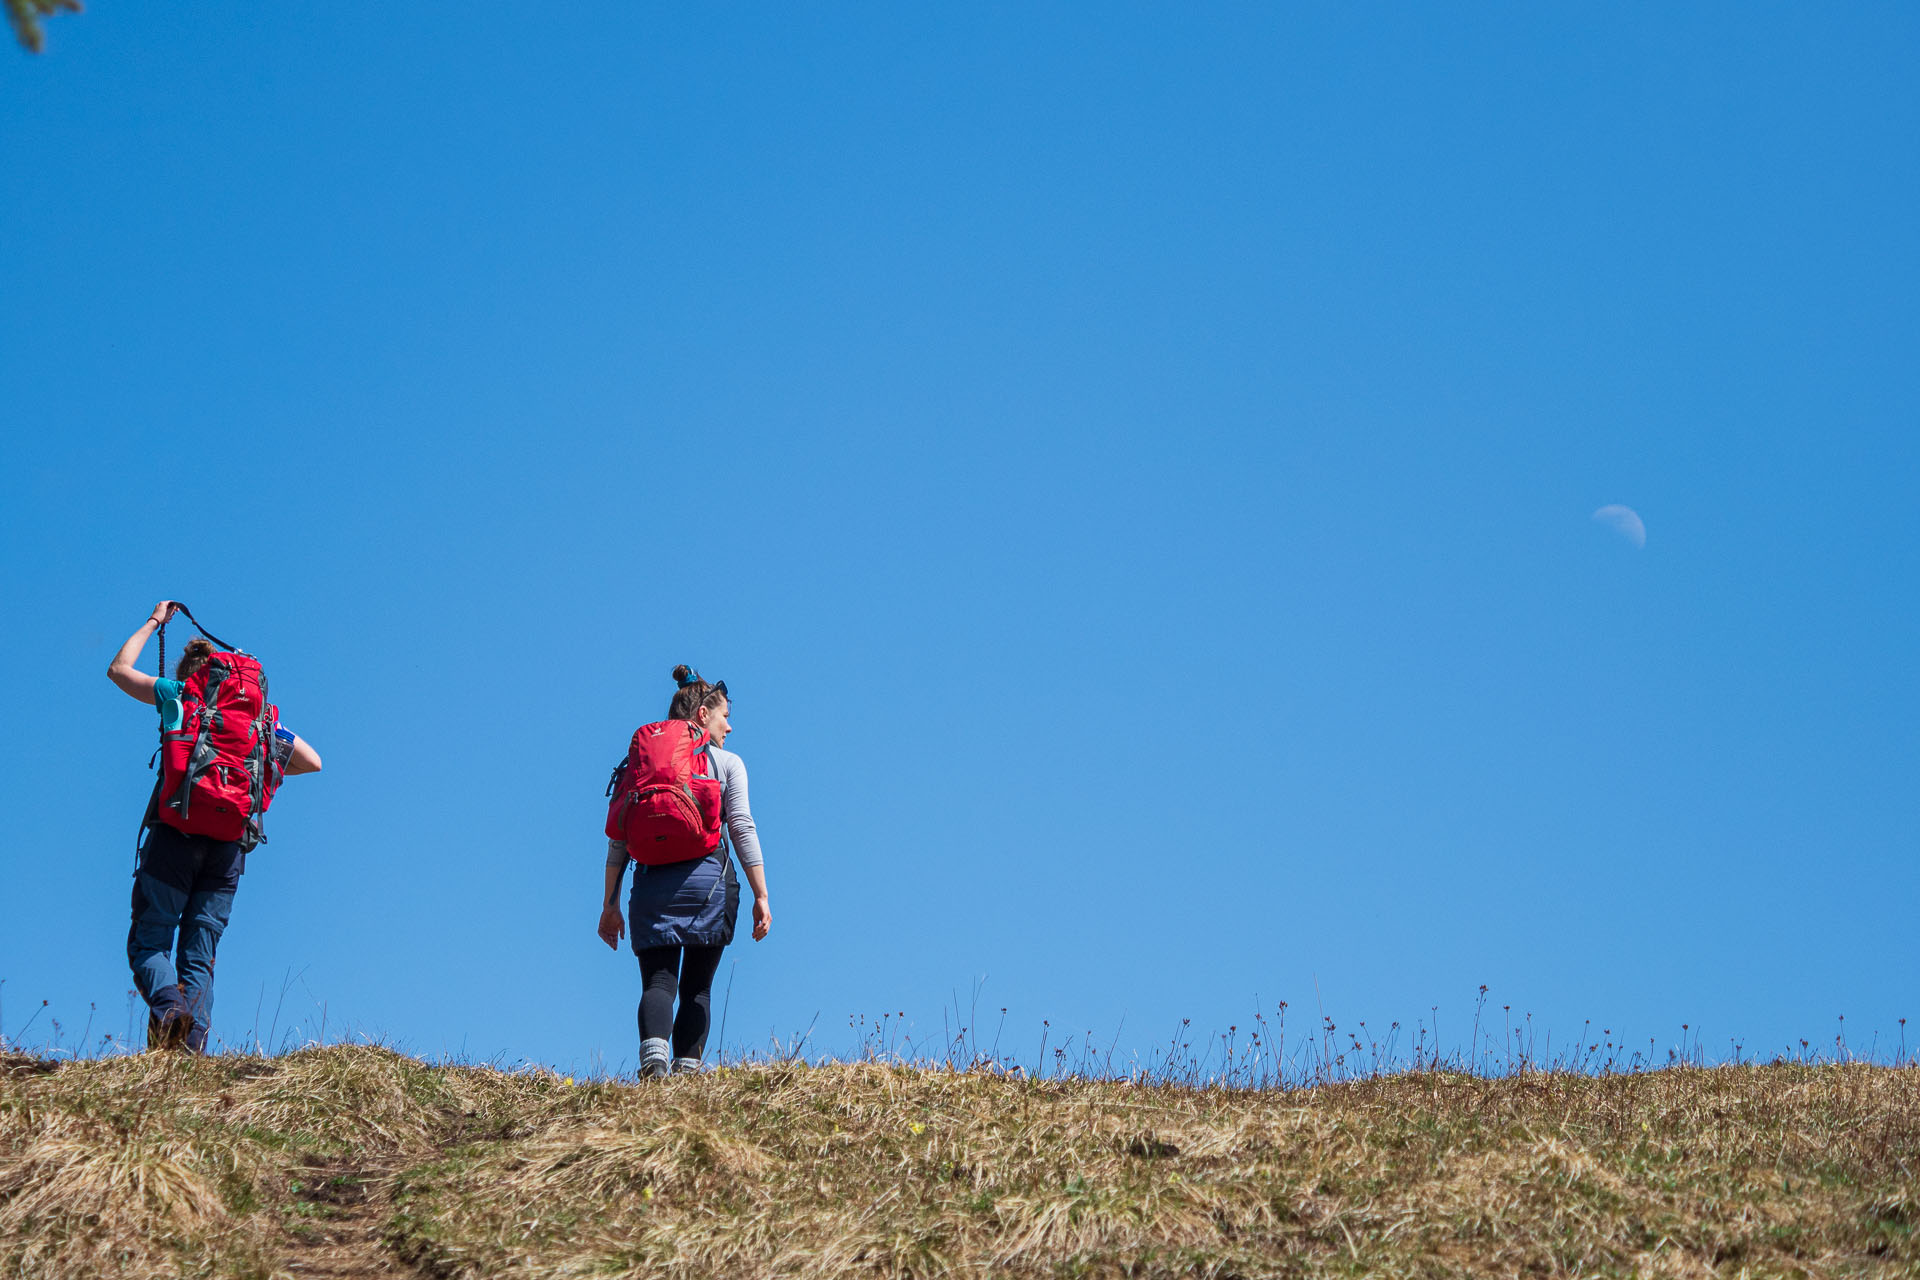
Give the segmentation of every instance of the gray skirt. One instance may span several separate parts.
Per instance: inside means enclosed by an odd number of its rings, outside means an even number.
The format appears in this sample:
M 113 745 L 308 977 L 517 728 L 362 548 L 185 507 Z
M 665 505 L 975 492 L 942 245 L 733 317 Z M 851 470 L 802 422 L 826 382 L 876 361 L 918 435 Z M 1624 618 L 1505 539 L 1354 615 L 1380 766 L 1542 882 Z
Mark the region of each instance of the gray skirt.
M 732 940 L 737 919 L 740 891 L 726 844 L 706 858 L 661 866 L 637 865 L 628 905 L 628 922 L 634 951 L 657 946 L 727 946 Z

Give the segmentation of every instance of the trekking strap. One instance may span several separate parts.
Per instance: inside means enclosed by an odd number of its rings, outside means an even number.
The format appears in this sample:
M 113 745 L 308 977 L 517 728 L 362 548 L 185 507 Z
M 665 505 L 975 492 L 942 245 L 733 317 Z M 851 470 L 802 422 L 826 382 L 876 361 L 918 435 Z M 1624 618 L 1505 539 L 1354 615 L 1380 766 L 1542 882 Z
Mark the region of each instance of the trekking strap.
M 214 635 L 200 624 L 185 604 L 176 602 L 179 610 L 200 633 L 216 645 L 231 652 L 244 652 L 233 645 Z
M 201 625 L 184 603 L 174 602 L 178 612 L 186 617 L 199 633 L 222 649 L 232 652 L 243 652 L 236 647 L 214 635 Z M 162 623 L 157 633 L 159 642 L 158 658 L 160 675 L 164 678 L 166 674 L 165 653 L 165 639 L 167 623 Z

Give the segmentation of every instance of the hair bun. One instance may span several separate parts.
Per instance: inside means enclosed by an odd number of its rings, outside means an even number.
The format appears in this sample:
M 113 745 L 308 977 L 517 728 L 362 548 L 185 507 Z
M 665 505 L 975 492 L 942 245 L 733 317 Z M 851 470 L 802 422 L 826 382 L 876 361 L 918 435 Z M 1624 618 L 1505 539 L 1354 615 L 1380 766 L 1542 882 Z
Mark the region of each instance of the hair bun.
M 672 676 L 676 683 L 677 687 L 683 688 L 694 682 L 697 678 L 691 668 L 683 664 L 674 668 Z

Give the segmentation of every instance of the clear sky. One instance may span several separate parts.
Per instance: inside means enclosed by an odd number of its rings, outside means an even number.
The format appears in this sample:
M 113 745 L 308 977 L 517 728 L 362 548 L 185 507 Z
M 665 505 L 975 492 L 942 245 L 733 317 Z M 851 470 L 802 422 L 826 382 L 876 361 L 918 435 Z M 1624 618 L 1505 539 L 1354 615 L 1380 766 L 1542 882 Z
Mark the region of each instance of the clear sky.
M 1916 488 L 1920 488 L 1919 12 L 1901 4 L 642 6 L 100 4 L 50 22 L 44 57 L 0 49 L 0 638 L 22 679 L 0 753 L 10 811 L 0 855 L 0 975 L 7 1033 L 33 1009 L 124 1030 L 127 879 L 155 720 L 103 678 L 115 646 L 168 595 L 265 659 L 286 717 L 327 760 L 282 790 L 220 953 L 218 1035 L 318 1015 L 425 1052 L 632 1066 L 637 968 L 595 940 L 606 776 L 635 725 L 663 713 L 679 661 L 729 682 L 774 896 L 774 936 L 730 949 L 729 1047 L 818 1024 L 817 1047 L 850 1049 L 849 1015 L 899 1012 L 936 1038 L 951 995 L 1008 1019 L 1002 1049 L 1033 1050 L 1043 1021 L 1141 1048 L 1271 1006 L 1464 1030 L 1479 984 L 1564 1042 L 1587 1020 L 1666 1047 L 1688 1023 L 1713 1051 L 1891 1038 L 1920 1005 Z M 1644 519 L 1644 548 L 1592 513 L 1614 503 Z

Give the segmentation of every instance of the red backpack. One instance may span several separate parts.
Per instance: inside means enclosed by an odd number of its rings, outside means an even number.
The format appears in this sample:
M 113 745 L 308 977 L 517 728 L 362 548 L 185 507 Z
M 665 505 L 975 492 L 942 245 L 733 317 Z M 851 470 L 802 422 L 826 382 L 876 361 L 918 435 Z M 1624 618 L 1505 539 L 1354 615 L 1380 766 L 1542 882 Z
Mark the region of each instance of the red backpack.
M 721 786 L 711 764 L 709 735 L 689 721 L 670 720 L 641 726 L 634 734 L 626 757 L 614 771 L 607 790 L 610 800 L 605 835 L 625 841 L 630 858 L 644 865 L 663 865 L 707 857 L 719 847 L 721 836 Z
M 161 773 L 154 799 L 153 818 L 185 833 L 238 842 L 249 850 L 265 839 L 262 820 L 283 777 L 283 764 L 271 743 L 279 712 L 267 699 L 267 679 L 258 659 L 241 652 L 216 652 L 183 683 L 181 728 L 161 733 Z

